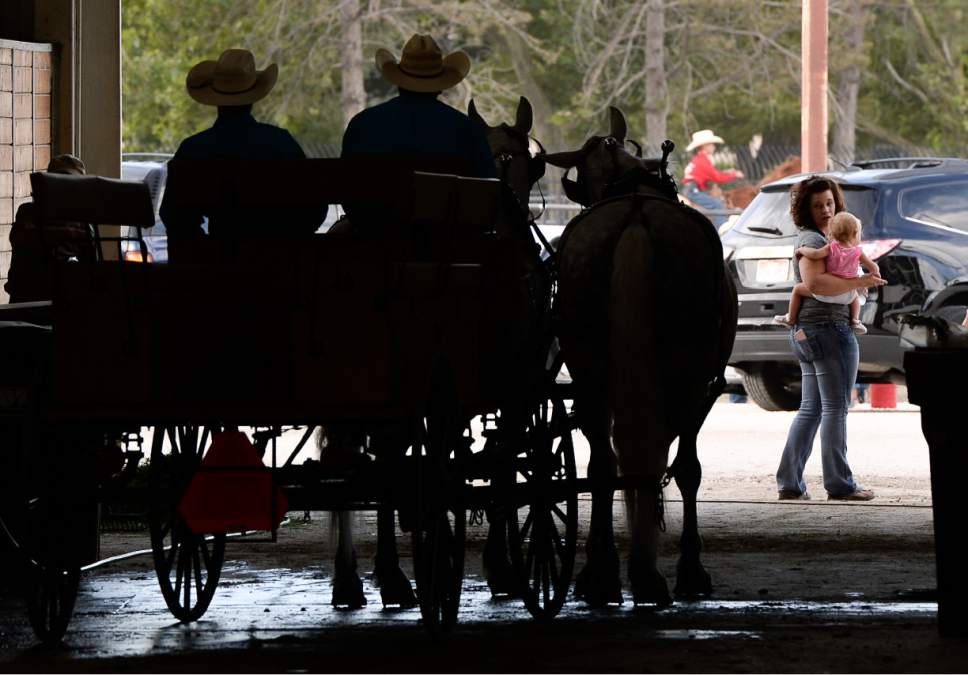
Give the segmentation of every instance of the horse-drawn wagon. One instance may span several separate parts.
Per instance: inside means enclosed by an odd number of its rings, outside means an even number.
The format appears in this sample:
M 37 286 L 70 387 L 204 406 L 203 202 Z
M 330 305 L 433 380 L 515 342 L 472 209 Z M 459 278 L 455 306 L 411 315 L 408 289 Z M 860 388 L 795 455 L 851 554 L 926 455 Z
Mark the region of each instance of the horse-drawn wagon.
M 180 621 L 196 620 L 207 610 L 218 583 L 233 512 L 217 499 L 200 499 L 212 485 L 245 484 L 253 491 L 241 501 L 273 535 L 284 509 L 376 510 L 399 513 L 412 535 L 415 578 L 422 618 L 433 633 L 456 623 L 464 567 L 464 535 L 468 511 L 487 510 L 491 526 L 484 562 L 511 558 L 503 592 L 520 595 L 535 618 L 555 617 L 569 592 L 577 538 L 577 492 L 593 492 L 587 561 L 575 593 L 597 607 L 623 599 L 611 520 L 614 490 L 627 488 L 633 547 L 628 570 L 635 602 L 664 605 L 672 601 L 655 559 L 664 485 L 674 477 L 684 498 L 684 521 L 676 594 L 708 595 L 712 584 L 701 564 L 695 499 L 701 475 L 695 437 L 718 393 L 735 331 L 736 302 L 715 231 L 707 219 L 679 203 L 667 172 L 668 142 L 661 160 L 644 160 L 625 151 L 625 117 L 613 109 L 610 135 L 592 138 L 578 151 L 536 157 L 528 152 L 531 111 L 523 98 L 515 126 L 484 127 L 504 182 L 461 178 L 461 169 L 428 160 L 171 163 L 168 188 L 184 206 L 251 220 L 252 214 L 344 203 L 353 228 L 319 237 L 213 236 L 171 240 L 169 266 L 101 262 L 57 266 L 54 301 L 42 321 L 0 324 L 0 341 L 30 352 L 5 388 L 4 435 L 16 439 L 2 505 L 4 523 L 31 563 L 33 624 L 40 638 L 56 641 L 66 629 L 76 592 L 84 527 L 73 519 L 95 508 L 104 479 L 90 469 L 92 455 L 151 426 L 149 514 L 155 569 L 168 607 Z M 546 160 L 579 173 L 567 186 L 587 208 L 570 224 L 557 252 L 537 250 L 526 199 Z M 40 219 L 133 224 L 112 194 L 89 195 L 117 184 L 34 174 Z M 296 465 L 293 457 L 319 427 L 361 429 L 371 450 L 387 426 L 396 449 L 349 476 L 331 476 L 317 464 Z M 578 426 L 589 440 L 596 475 L 578 480 L 571 435 Z M 284 429 L 304 430 L 295 452 L 280 459 L 276 441 Z M 484 418 L 484 448 L 473 453 L 467 423 L 476 415 Z M 337 592 L 339 566 L 334 576 L 334 603 L 352 606 L 360 601 Z M 668 324 L 700 326 L 689 332 L 661 331 Z M 679 437 L 677 457 L 667 471 L 669 446 Z M 566 360 L 575 382 L 557 381 Z
M 95 512 L 102 482 L 92 469 L 98 448 L 150 426 L 148 516 L 155 566 L 168 608 L 182 621 L 199 619 L 212 601 L 224 558 L 226 530 L 235 523 L 216 499 L 187 500 L 201 485 L 231 495 L 233 482 L 254 492 L 246 501 L 272 534 L 286 509 L 367 509 L 382 506 L 400 510 L 412 533 L 417 591 L 424 621 L 433 632 L 455 623 L 463 575 L 466 512 L 485 508 L 504 514 L 511 553 L 527 604 L 538 615 L 554 615 L 568 592 L 577 536 L 577 506 L 571 424 L 554 378 L 562 363 L 551 352 L 549 271 L 516 238 L 495 232 L 503 193 L 497 180 L 469 180 L 450 173 L 414 172 L 413 164 L 308 160 L 229 167 L 219 162 L 170 165 L 169 189 L 185 205 L 238 210 L 343 203 L 362 203 L 383 219 L 348 233 L 298 238 L 259 236 L 172 241 L 170 265 L 144 265 L 107 261 L 57 266 L 53 303 L 35 323 L 6 323 L 0 333 L 7 356 L 27 343 L 31 352 L 17 375 L 30 406 L 7 410 L 8 427 L 20 438 L 7 474 L 3 521 L 39 578 L 30 605 L 35 631 L 45 641 L 61 638 L 71 614 L 87 531 L 69 516 Z M 276 440 L 284 429 L 302 428 L 304 443 L 318 425 L 357 422 L 364 427 L 390 421 L 404 437 L 407 453 L 348 476 L 329 475 L 315 463 L 299 465 L 277 453 Z M 39 220 L 139 224 L 117 197 L 129 186 L 93 177 L 33 175 Z M 470 418 L 489 413 L 487 449 L 474 455 L 465 433 Z M 235 449 L 216 464 L 203 460 L 214 438 Z M 244 456 L 242 428 L 252 429 L 256 460 Z

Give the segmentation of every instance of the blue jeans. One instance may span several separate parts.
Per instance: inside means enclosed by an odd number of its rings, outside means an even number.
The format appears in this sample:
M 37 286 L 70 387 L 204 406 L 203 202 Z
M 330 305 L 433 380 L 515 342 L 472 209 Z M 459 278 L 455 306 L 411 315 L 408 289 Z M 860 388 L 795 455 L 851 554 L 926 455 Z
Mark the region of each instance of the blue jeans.
M 833 323 L 797 325 L 789 332 L 792 348 L 799 361 L 802 373 L 802 398 L 800 408 L 790 428 L 776 476 L 778 488 L 802 493 L 806 491 L 803 475 L 804 467 L 812 451 L 814 439 L 819 428 L 821 436 L 821 454 L 824 486 L 828 494 L 836 496 L 848 494 L 859 489 L 854 480 L 846 458 L 846 419 L 859 362 L 859 346 L 847 322 L 838 321 Z M 796 340 L 795 335 L 799 329 L 807 336 L 805 340 Z
M 722 210 L 726 208 L 724 203 L 709 194 L 698 189 L 697 185 L 693 182 L 686 183 L 686 198 L 703 209 L 712 210 Z M 726 221 L 726 216 L 722 215 L 708 215 L 708 217 L 713 224 L 717 228 Z

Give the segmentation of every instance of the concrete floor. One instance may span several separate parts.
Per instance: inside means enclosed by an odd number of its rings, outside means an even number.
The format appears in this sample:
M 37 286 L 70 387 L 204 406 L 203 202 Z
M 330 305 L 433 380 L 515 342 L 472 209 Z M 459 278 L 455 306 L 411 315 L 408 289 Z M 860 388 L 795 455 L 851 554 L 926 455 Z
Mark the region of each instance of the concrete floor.
M 421 627 L 418 610 L 383 610 L 377 590 L 367 581 L 368 607 L 352 613 L 329 607 L 330 554 L 322 522 L 281 532 L 277 545 L 230 546 L 223 578 L 211 608 L 199 623 L 179 624 L 167 612 L 146 556 L 106 565 L 86 575 L 69 635 L 61 648 L 37 648 L 19 604 L 10 594 L 0 601 L 0 671 L 171 672 L 766 672 L 963 672 L 968 661 L 968 640 L 938 637 L 937 606 L 930 596 L 914 592 L 934 586 L 933 537 L 926 451 L 917 410 L 906 406 L 899 412 L 856 411 L 850 418 L 850 454 L 855 474 L 881 496 L 871 505 L 824 502 L 816 455 L 807 465 L 807 479 L 815 501 L 776 503 L 772 473 L 791 415 L 724 403 L 716 405 L 699 441 L 704 473 L 700 521 L 705 541 L 705 560 L 717 586 L 712 599 L 656 611 L 624 605 L 594 612 L 571 600 L 552 624 L 535 623 L 518 601 L 492 601 L 478 570 L 483 528 L 469 529 L 468 558 L 458 629 L 445 640 L 432 640 Z M 671 579 L 675 573 L 675 540 L 680 524 L 678 504 L 670 498 L 669 531 L 660 555 L 661 568 Z M 106 537 L 108 554 L 145 546 L 143 533 Z M 360 538 L 361 561 L 372 555 L 371 536 Z M 587 532 L 588 501 L 581 500 L 581 537 Z M 620 519 L 617 524 L 620 547 L 628 544 Z M 373 518 L 364 514 L 365 532 Z

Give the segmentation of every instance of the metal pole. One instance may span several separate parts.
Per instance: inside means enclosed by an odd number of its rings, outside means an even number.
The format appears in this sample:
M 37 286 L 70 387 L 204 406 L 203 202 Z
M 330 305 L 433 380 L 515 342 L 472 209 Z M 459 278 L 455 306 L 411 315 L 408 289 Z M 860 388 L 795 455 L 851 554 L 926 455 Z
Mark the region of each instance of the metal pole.
M 828 76 L 827 42 L 828 30 L 828 0 L 803 0 L 802 13 L 802 83 L 801 126 L 802 166 L 805 173 L 827 170 L 827 138 L 828 116 L 827 96 Z

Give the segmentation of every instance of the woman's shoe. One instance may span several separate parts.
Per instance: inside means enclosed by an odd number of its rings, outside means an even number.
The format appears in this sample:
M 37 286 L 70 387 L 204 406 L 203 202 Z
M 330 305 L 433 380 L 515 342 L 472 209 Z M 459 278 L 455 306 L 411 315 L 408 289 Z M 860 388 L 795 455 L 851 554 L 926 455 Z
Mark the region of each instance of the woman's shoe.
M 842 495 L 832 495 L 828 493 L 828 500 L 841 501 L 869 501 L 874 499 L 875 495 L 872 490 L 859 488 L 852 492 Z
M 773 318 L 772 323 L 776 325 L 781 325 L 790 328 L 792 328 L 794 324 L 790 320 L 789 314 L 785 314 L 783 315 L 775 315 Z
M 786 489 L 782 489 L 778 491 L 778 500 L 810 500 L 810 496 L 808 492 L 801 493 L 794 490 Z
M 863 335 L 868 332 L 866 326 L 858 320 L 852 320 L 851 324 L 851 328 L 854 333 L 858 335 Z

